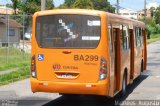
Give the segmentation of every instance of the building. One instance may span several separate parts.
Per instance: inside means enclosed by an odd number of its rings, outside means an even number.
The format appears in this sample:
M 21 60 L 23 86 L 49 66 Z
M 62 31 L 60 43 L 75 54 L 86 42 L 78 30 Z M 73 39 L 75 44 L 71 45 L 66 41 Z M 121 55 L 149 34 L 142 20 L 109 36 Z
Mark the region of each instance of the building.
M 138 16 L 138 19 L 143 19 L 144 17 L 144 10 L 141 10 L 137 12 Z M 151 11 L 148 9 L 146 9 L 146 16 L 147 18 L 151 18 Z
M 150 10 L 153 6 L 155 9 L 159 6 L 158 3 L 154 2 L 152 2 L 146 5 L 146 16 L 147 18 L 151 18 L 151 12 Z M 144 10 L 144 9 L 137 12 L 138 14 L 138 19 L 143 19 L 144 17 Z
M 0 18 L 4 18 L 8 15 L 12 15 L 14 12 L 14 10 L 5 6 L 0 5 Z
M 143 19 L 144 17 L 144 9 L 142 10 L 137 11 L 130 9 L 126 9 L 124 8 L 119 10 L 119 15 L 120 15 L 127 18 L 138 19 Z M 151 13 L 150 9 L 153 7 L 156 9 L 159 5 L 159 4 L 155 2 L 151 2 L 147 4 L 146 7 L 146 16 L 147 18 L 151 18 Z
M 137 12 L 131 9 L 120 9 L 119 11 L 119 15 L 120 15 L 127 18 L 137 19 Z
M 1 18 L 0 21 L 0 46 L 4 46 L 4 45 L 8 44 L 9 41 L 9 44 L 19 44 L 20 40 L 21 36 L 20 38 L 20 30 L 22 27 L 23 26 L 16 21 L 17 20 L 9 19 L 9 20 Z
M 14 13 L 14 10 L 5 6 L 0 6 L 0 15 L 4 15 L 9 14 L 10 15 Z

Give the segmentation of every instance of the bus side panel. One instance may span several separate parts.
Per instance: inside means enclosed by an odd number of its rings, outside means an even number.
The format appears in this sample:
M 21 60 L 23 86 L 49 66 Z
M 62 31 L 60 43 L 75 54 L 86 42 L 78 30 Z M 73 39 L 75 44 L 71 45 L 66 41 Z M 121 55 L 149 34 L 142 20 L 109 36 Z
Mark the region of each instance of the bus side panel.
M 143 37 L 144 35 L 143 39 L 144 37 L 144 67 L 143 67 L 145 71 L 147 68 L 147 43 L 146 38 L 147 40 L 146 33 L 145 29 L 143 35 L 144 33 Z
M 141 58 L 142 54 L 142 51 L 141 53 L 142 49 L 141 47 L 135 47 L 135 52 L 134 50 L 135 57 L 134 55 L 135 60 L 134 58 L 135 62 L 134 60 L 135 65 L 135 69 L 134 78 L 138 77 L 140 74 L 141 66 L 141 62 L 142 56 Z
M 130 59 L 131 53 L 129 48 L 128 50 L 124 51 L 122 49 L 121 58 L 121 77 L 122 75 L 121 80 L 121 86 L 122 84 L 124 73 L 124 71 L 127 71 L 127 85 L 129 83 L 130 77 L 130 67 L 131 63 L 130 65 L 131 57 Z
M 32 46 L 31 53 L 31 57 L 35 55 L 36 54 L 36 50 L 37 44 L 35 41 L 36 41 L 35 36 L 35 30 L 36 16 L 38 14 L 35 13 L 32 18 L 32 43 L 31 41 Z
M 107 13 L 101 14 L 101 23 L 102 21 L 101 26 L 102 24 L 101 29 L 101 43 L 100 41 L 101 48 L 100 46 L 101 52 L 101 56 L 105 58 L 107 62 L 107 78 L 103 81 L 108 83 L 107 84 L 106 86 L 108 87 L 105 89 L 101 89 L 104 91 L 107 89 L 105 96 L 113 96 L 109 94 L 111 92 L 109 91 L 114 89 L 111 89 L 111 86 L 111 85 L 113 85 L 111 82 L 111 78 L 110 73 L 111 75 L 110 70 L 110 63 L 111 65 L 110 61 L 110 57 L 109 59 L 110 55 L 110 51 L 109 53 L 110 47 L 109 49 L 110 45 L 109 47 L 109 42 L 108 38 L 109 40 L 108 33 L 108 23 L 107 19 L 108 21 L 107 17 L 108 18 L 106 14 Z

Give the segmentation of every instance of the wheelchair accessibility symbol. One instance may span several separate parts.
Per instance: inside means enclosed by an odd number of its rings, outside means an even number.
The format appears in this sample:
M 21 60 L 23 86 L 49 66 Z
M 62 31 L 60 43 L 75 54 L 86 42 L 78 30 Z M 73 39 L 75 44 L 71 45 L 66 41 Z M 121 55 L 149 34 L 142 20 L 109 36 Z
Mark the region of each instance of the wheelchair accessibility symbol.
M 44 55 L 42 54 L 38 54 L 38 59 L 39 61 L 43 61 L 44 59 Z

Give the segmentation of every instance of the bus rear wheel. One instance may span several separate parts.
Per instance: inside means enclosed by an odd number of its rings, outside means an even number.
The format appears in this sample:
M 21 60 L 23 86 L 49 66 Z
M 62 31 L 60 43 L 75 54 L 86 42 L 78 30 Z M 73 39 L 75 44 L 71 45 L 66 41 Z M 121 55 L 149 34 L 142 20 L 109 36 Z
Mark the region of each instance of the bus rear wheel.
M 123 98 L 126 94 L 127 90 L 127 81 L 126 74 L 124 74 L 122 85 L 122 90 L 121 95 Z
M 141 74 L 142 74 L 144 70 L 143 69 L 143 61 L 142 59 L 141 66 L 141 70 L 140 68 Z

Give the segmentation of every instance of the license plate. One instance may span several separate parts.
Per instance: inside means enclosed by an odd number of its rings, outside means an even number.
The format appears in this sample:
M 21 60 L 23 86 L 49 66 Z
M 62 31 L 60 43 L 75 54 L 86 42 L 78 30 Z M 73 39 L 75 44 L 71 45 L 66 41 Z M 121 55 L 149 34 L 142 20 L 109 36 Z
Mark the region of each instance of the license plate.
M 72 78 L 73 78 L 73 75 L 69 74 L 63 74 L 62 73 L 61 78 L 69 78 L 67 79 Z

